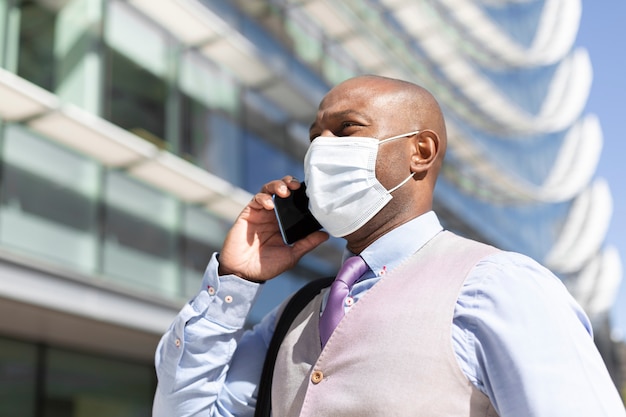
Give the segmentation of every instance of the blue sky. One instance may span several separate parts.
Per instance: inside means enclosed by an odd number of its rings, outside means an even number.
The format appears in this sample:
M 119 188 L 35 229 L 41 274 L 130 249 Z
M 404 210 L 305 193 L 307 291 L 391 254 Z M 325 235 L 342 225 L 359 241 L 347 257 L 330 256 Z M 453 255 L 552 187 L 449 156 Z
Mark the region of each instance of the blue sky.
M 587 106 L 587 112 L 598 114 L 604 137 L 604 146 L 596 175 L 607 179 L 613 196 L 613 215 L 606 242 L 617 247 L 620 253 L 624 272 L 626 271 L 626 142 L 623 136 L 626 125 L 626 52 L 624 45 L 626 38 L 626 0 L 582 0 L 583 10 L 577 44 L 587 49 L 591 59 L 594 75 L 592 87 Z M 620 288 L 618 297 L 612 312 L 614 328 L 621 334 L 622 338 L 626 338 L 626 283 L 624 279 Z

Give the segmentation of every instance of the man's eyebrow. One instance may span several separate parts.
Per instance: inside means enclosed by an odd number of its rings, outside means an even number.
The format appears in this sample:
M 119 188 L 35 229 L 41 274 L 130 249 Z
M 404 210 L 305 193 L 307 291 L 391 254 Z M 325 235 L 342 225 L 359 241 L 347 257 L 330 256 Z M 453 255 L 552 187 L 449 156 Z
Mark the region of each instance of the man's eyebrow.
M 339 112 L 333 113 L 328 115 L 327 118 L 332 119 L 340 119 L 352 116 L 356 116 L 362 118 L 368 122 L 371 122 L 371 118 L 365 114 L 361 112 L 354 110 L 344 110 Z M 309 131 L 313 130 L 317 125 L 317 120 L 310 125 Z
M 366 120 L 369 122 L 372 119 L 365 114 L 361 112 L 354 110 L 345 110 L 340 112 L 333 114 L 330 115 L 331 118 L 342 118 L 350 116 L 357 116 Z

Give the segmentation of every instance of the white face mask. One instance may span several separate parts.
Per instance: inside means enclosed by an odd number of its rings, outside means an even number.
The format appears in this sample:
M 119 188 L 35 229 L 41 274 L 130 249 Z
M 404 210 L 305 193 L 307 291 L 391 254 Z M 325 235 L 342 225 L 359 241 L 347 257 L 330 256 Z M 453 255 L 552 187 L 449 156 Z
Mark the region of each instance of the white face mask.
M 359 229 L 381 210 L 392 198 L 391 193 L 413 178 L 413 173 L 389 191 L 376 179 L 375 168 L 379 145 L 392 140 L 411 136 L 420 132 L 415 131 L 383 140 L 365 137 L 318 137 L 311 143 L 304 160 L 305 181 L 309 200 L 309 208 L 313 215 L 330 234 L 336 237 L 343 237 Z

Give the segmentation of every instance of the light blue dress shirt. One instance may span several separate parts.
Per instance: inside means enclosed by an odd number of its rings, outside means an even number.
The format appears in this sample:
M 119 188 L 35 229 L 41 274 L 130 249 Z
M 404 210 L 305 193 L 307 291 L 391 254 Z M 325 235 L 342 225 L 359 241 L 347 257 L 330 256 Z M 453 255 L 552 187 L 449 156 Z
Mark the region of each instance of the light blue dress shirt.
M 499 252 L 484 259 L 472 270 L 466 279 L 456 304 L 451 339 L 460 367 L 471 382 L 488 396 L 501 417 L 625 417 L 626 412 L 593 341 L 591 325 L 585 314 L 554 275 L 528 257 L 510 252 Z M 251 330 L 245 332 L 241 329 L 261 286 L 232 275 L 217 276 L 218 260 L 214 253 L 205 273 L 201 291 L 189 304 L 185 305 L 161 340 L 156 353 L 156 368 L 159 381 L 154 402 L 153 417 L 214 416 L 253 416 L 258 384 L 266 351 L 275 327 L 277 308 Z M 435 214 L 430 212 L 386 234 L 361 253 L 371 270 L 352 289 L 351 296 L 355 302 L 383 276 L 420 248 L 442 229 Z

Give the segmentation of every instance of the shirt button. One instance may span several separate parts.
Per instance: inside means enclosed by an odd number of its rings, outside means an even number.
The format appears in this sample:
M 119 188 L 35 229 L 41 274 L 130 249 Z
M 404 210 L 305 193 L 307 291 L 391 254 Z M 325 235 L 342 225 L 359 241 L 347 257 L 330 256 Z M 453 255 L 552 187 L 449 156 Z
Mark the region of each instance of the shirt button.
M 323 378 L 323 374 L 322 371 L 314 371 L 311 376 L 311 380 L 313 384 L 317 384 L 321 382 Z
M 207 290 L 210 296 L 211 294 L 211 296 L 215 295 L 216 291 L 214 287 L 210 286 L 209 285 Z
M 232 303 L 233 301 L 233 297 L 229 295 L 225 297 L 224 300 L 227 303 Z
M 175 341 L 175 345 L 176 347 L 180 347 L 181 343 L 180 339 L 177 338 Z

